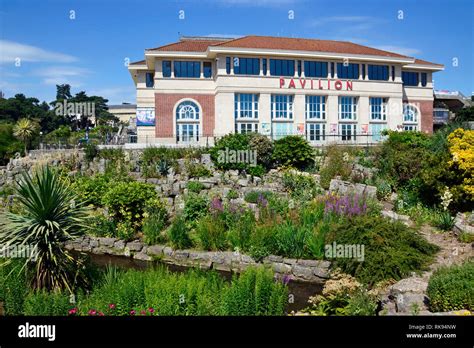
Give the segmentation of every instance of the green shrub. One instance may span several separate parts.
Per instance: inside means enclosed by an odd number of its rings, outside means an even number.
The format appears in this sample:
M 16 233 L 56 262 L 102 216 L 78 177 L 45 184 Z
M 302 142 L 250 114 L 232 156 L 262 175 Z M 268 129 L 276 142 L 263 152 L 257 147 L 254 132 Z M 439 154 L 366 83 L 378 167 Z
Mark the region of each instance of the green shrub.
M 29 290 L 28 282 L 28 278 L 24 270 L 20 271 L 23 263 L 19 260 L 10 260 L 12 263 L 6 264 L 6 259 L 0 259 L 0 302 L 3 302 L 4 310 L 6 315 L 19 315 L 23 314 L 24 302 L 26 296 Z
M 293 171 L 286 171 L 282 178 L 282 183 L 285 188 L 290 194 L 293 199 L 297 199 L 301 201 L 306 201 L 310 200 L 323 191 L 321 188 L 312 176 L 297 172 Z
M 389 198 L 391 193 L 392 193 L 392 188 L 389 182 L 385 180 L 381 179 L 377 179 L 375 182 L 375 185 L 377 189 L 376 195 L 379 200 L 383 200 Z
M 267 316 L 282 315 L 285 313 L 288 293 L 285 287 L 282 283 L 274 282 L 272 271 L 262 268 L 249 268 L 239 276 L 234 276 L 231 286 L 223 295 L 222 311 L 224 315 L 244 316 L 247 315 L 263 315 Z
M 85 159 L 89 162 L 93 161 L 94 159 L 99 153 L 98 147 L 94 144 L 92 143 L 88 143 L 84 148 L 85 155 Z
M 216 168 L 224 170 L 244 170 L 248 168 L 248 163 L 245 163 L 237 161 L 233 163 L 229 161 L 225 161 L 221 156 L 222 153 L 226 153 L 226 151 L 233 150 L 233 151 L 244 150 L 248 151 L 251 150 L 250 145 L 250 137 L 248 134 L 232 133 L 223 137 L 216 141 L 215 146 L 210 149 L 211 158 Z
M 448 231 L 452 230 L 454 226 L 455 218 L 451 215 L 449 211 L 442 211 L 434 214 L 433 222 L 434 226 L 439 228 L 444 231 Z
M 109 218 L 100 213 L 98 213 L 91 216 L 89 222 L 90 220 L 90 228 L 88 232 L 90 234 L 99 237 L 114 237 L 116 234 L 117 223 L 111 218 Z
M 273 193 L 269 191 L 263 191 L 255 190 L 249 192 L 245 195 L 244 200 L 249 203 L 254 203 L 254 204 L 259 202 L 259 200 L 263 199 L 263 198 L 267 200 L 273 195 Z
M 274 249 L 274 237 L 273 230 L 272 226 L 257 225 L 250 239 L 250 249 L 248 250 L 250 254 L 255 260 L 260 261 L 265 257 L 271 254 Z
M 360 262 L 357 258 L 335 258 L 334 263 L 345 272 L 351 274 L 364 283 L 371 284 L 384 280 L 391 279 L 399 280 L 415 271 L 422 271 L 433 260 L 433 256 L 440 248 L 429 243 L 415 231 L 400 222 L 393 222 L 379 216 L 366 216 L 354 217 L 348 220 L 345 219 L 332 225 L 327 237 L 327 245 L 334 242 L 338 245 L 364 245 L 364 261 Z
M 190 178 L 196 178 L 207 177 L 211 176 L 212 172 L 203 164 L 194 162 L 195 161 L 186 161 L 185 164 L 186 170 Z
M 94 176 L 81 176 L 76 179 L 72 184 L 72 188 L 81 199 L 82 200 L 97 207 L 102 205 L 102 198 L 104 194 L 110 187 L 114 186 L 110 176 L 103 174 L 98 174 Z
M 209 201 L 206 196 L 200 195 L 193 193 L 189 193 L 185 198 L 185 204 L 183 212 L 183 216 L 186 222 L 194 222 L 205 215 L 206 215 L 209 209 Z
M 196 233 L 198 237 L 199 241 L 200 247 L 205 250 L 226 250 L 227 246 L 227 242 L 226 229 L 224 222 L 218 218 L 214 218 L 211 216 L 205 216 L 198 221 L 196 227 Z
M 191 192 L 196 193 L 200 193 L 205 187 L 203 183 L 196 181 L 189 181 L 186 186 L 190 193 Z
M 239 198 L 239 194 L 236 190 L 232 189 L 230 189 L 230 191 L 228 193 L 226 198 L 230 200 L 232 199 L 236 199 Z
M 246 171 L 249 174 L 255 177 L 260 177 L 260 178 L 264 176 L 266 172 L 265 168 L 261 165 L 257 165 L 255 166 L 249 166 Z
M 103 149 L 99 151 L 99 157 L 107 160 L 114 161 L 118 161 L 122 160 L 122 162 L 125 158 L 125 153 L 123 149 L 119 148 L 113 149 L 115 148 L 110 148 L 108 149 Z
M 273 227 L 274 241 L 272 244 L 274 245 L 274 249 L 272 253 L 292 258 L 307 258 L 308 254 L 307 243 L 312 234 L 312 229 L 308 227 L 299 226 L 289 221 L 284 221 L 283 223 L 277 224 Z
M 329 189 L 330 181 L 337 176 L 341 176 L 342 180 L 347 180 L 350 176 L 352 171 L 352 167 L 349 162 L 350 154 L 350 150 L 344 147 L 340 147 L 337 145 L 332 145 L 327 147 L 326 152 L 326 156 L 325 163 L 322 167 L 320 171 L 320 182 L 321 186 L 325 189 Z
M 299 169 L 303 169 L 313 164 L 315 155 L 314 150 L 306 139 L 300 136 L 287 136 L 274 142 L 273 159 L 278 165 L 289 166 Z
M 69 293 L 39 291 L 29 293 L 25 299 L 24 308 L 24 315 L 31 316 L 67 316 L 69 310 L 76 306 L 70 302 L 71 299 Z
M 251 237 L 255 228 L 256 223 L 255 216 L 253 212 L 249 210 L 245 210 L 242 214 L 239 214 L 235 221 L 231 224 L 229 224 L 228 239 L 230 244 L 234 250 L 239 250 L 248 251 L 251 246 Z
M 146 207 L 145 212 L 145 218 L 143 222 L 143 228 L 142 230 L 145 243 L 150 245 L 165 242 L 165 239 L 162 233 L 163 230 L 167 227 L 168 223 L 169 215 L 165 205 L 160 202 Z
M 173 246 L 179 249 L 184 249 L 192 247 L 193 243 L 189 235 L 188 227 L 185 220 L 182 216 L 177 216 L 174 220 L 171 226 L 168 231 L 168 236 L 169 240 Z
M 122 220 L 124 221 L 119 221 L 116 226 L 115 236 L 120 239 L 123 240 L 128 241 L 134 238 L 135 236 L 135 231 L 131 222 L 132 221 L 126 220 Z
M 251 149 L 256 151 L 257 159 L 257 163 L 263 167 L 263 169 L 272 167 L 273 144 L 269 137 L 256 133 L 251 133 L 249 143 Z M 254 176 L 259 176 L 258 174 Z
M 129 182 L 118 182 L 113 185 L 103 194 L 101 202 L 109 211 L 109 215 L 113 217 L 116 221 L 121 221 L 126 220 L 131 222 L 134 229 L 138 229 L 141 225 L 144 211 L 147 202 L 156 197 L 156 192 L 154 186 L 149 184 L 133 181 Z
M 467 262 L 461 265 L 455 265 L 441 268 L 435 271 L 430 278 L 427 290 L 427 294 L 430 300 L 430 307 L 432 312 L 444 311 L 448 311 L 466 309 L 471 311 L 474 310 L 474 262 Z

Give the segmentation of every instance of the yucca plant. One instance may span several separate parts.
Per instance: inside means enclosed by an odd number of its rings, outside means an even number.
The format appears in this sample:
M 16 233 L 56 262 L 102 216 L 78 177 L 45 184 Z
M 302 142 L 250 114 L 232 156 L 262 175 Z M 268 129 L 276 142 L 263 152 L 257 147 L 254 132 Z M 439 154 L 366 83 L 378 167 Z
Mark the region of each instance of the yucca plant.
M 67 290 L 72 292 L 75 286 L 83 286 L 85 281 L 83 274 L 84 267 L 81 260 L 73 257 L 64 246 L 64 242 L 82 234 L 86 227 L 85 222 L 88 215 L 84 204 L 78 201 L 77 197 L 65 182 L 47 165 L 38 169 L 31 175 L 25 172 L 18 184 L 16 195 L 19 206 L 19 213 L 5 212 L 0 215 L 0 243 L 6 248 L 14 246 L 27 246 L 31 251 L 25 260 L 22 269 L 27 268 L 32 272 L 31 287 L 35 290 L 39 289 L 52 290 Z
M 22 118 L 24 119 L 20 119 L 14 127 L 13 132 L 14 136 L 18 138 L 24 142 L 25 155 L 27 154 L 27 150 L 28 144 L 33 136 L 38 130 L 39 127 L 37 123 L 27 118 Z

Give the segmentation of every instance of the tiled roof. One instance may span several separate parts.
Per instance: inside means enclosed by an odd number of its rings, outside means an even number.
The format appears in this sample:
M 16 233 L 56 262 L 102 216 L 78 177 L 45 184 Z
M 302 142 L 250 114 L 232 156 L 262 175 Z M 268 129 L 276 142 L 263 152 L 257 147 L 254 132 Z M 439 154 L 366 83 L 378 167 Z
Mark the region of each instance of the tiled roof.
M 146 61 L 144 60 L 139 61 L 130 63 L 128 64 L 130 65 L 142 65 L 146 64 Z
M 442 67 L 443 66 L 442 64 L 438 64 L 423 60 L 419 59 L 415 59 L 415 63 L 413 64 L 428 65 L 438 66 Z
M 184 40 L 178 42 L 159 47 L 146 50 L 148 51 L 166 51 L 187 52 L 205 52 L 209 46 L 220 44 L 226 41 L 206 40 Z

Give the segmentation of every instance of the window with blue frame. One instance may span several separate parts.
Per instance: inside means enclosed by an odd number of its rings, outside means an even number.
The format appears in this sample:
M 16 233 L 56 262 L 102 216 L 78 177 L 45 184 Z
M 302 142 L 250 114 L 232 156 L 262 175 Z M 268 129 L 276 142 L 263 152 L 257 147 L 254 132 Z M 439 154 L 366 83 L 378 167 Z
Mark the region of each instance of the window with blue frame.
M 258 94 L 236 93 L 234 99 L 234 115 L 236 119 L 245 118 L 258 119 Z
M 308 141 L 318 141 L 325 140 L 325 129 L 326 125 L 323 123 L 310 123 L 306 125 L 306 136 Z
M 334 62 L 331 62 L 331 78 L 334 78 L 335 74 L 335 69 Z
M 366 77 L 366 66 L 367 65 L 363 64 L 361 66 L 362 79 L 365 79 Z
M 270 75 L 275 76 L 294 76 L 295 72 L 295 67 L 294 60 L 288 60 L 270 59 Z
M 271 113 L 272 119 L 293 119 L 293 95 L 282 95 L 278 94 L 271 96 Z
M 343 63 L 337 63 L 337 74 L 338 78 L 345 79 L 358 79 L 359 77 L 359 64 L 348 64 L 344 65 Z
M 146 87 L 149 88 L 153 87 L 154 85 L 154 73 L 150 72 L 147 72 L 146 75 Z
M 356 140 L 356 135 L 357 125 L 355 124 L 339 124 L 339 131 L 341 135 L 341 140 L 343 141 L 347 141 Z
M 389 78 L 389 68 L 388 66 L 378 65 L 370 65 L 369 63 L 368 68 L 368 76 L 369 80 L 383 80 L 387 81 Z
M 328 64 L 327 62 L 305 61 L 304 62 L 305 77 L 322 77 L 326 78 L 328 75 Z
M 386 98 L 378 97 L 370 97 L 369 100 L 370 107 L 371 113 L 371 120 L 376 121 L 386 121 L 387 106 L 387 100 Z
M 357 118 L 357 97 L 342 96 L 338 98 L 339 115 L 339 119 L 342 120 L 356 120 Z
M 427 85 L 427 73 L 421 73 L 421 85 L 424 87 L 428 86 Z
M 301 77 L 302 75 L 302 65 L 301 60 L 298 60 L 297 63 L 298 72 L 298 76 Z
M 404 104 L 403 107 L 404 123 L 417 123 L 418 121 L 418 109 L 413 105 L 408 104 Z
M 174 61 L 174 76 L 178 78 L 199 78 L 201 70 L 200 66 L 200 62 L 190 61 Z
M 393 66 L 391 67 L 392 73 L 392 81 L 395 81 L 395 66 Z
M 231 57 L 226 57 L 226 73 L 229 74 L 230 74 L 231 70 Z
M 177 106 L 176 111 L 176 134 L 177 142 L 184 142 L 186 143 L 199 141 L 199 127 L 200 111 L 198 105 L 192 101 L 183 101 Z
M 263 75 L 267 75 L 267 59 L 265 58 L 263 59 L 262 60 L 262 65 Z
M 162 61 L 162 67 L 163 77 L 171 77 L 171 61 Z
M 309 96 L 309 95 L 305 97 L 306 104 L 305 102 L 306 119 L 309 120 L 318 120 L 325 119 L 325 115 L 326 97 L 324 96 Z
M 259 58 L 248 58 L 234 57 L 234 74 L 243 75 L 259 75 L 260 71 L 260 62 Z
M 387 125 L 382 123 L 373 123 L 375 124 L 370 124 L 370 132 L 372 137 L 372 141 L 374 142 L 378 142 L 382 140 L 384 140 L 385 136 L 381 136 L 383 135 L 381 134 L 383 130 L 387 129 Z
M 293 135 L 295 133 L 294 130 L 294 126 L 293 122 L 272 122 L 272 139 L 277 140 L 289 135 Z
M 402 71 L 402 80 L 404 85 L 407 86 L 418 86 L 419 81 L 418 72 L 414 72 Z
M 203 65 L 203 74 L 205 78 L 211 78 L 212 76 L 212 63 L 210 62 L 204 62 Z

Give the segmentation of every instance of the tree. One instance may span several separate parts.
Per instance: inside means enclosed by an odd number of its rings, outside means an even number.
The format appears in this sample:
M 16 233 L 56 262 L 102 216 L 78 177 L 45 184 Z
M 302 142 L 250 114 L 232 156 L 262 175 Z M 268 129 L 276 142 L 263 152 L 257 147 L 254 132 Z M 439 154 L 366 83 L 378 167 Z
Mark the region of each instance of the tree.
M 463 122 L 474 121 L 474 106 L 470 106 L 472 107 L 464 108 L 462 109 L 457 112 L 455 119 L 456 122 Z
M 28 268 L 32 266 L 35 270 L 31 285 L 34 290 L 42 289 L 49 290 L 61 290 L 68 289 L 71 293 L 76 285 L 85 285 L 86 281 L 82 272 L 83 266 L 81 261 L 74 258 L 64 246 L 65 241 L 81 235 L 86 227 L 88 212 L 85 206 L 70 188 L 68 184 L 47 166 L 37 170 L 32 176 L 25 171 L 16 191 L 20 213 L 4 212 L 0 216 L 0 244 L 7 248 L 21 245 L 30 247 L 30 252 L 22 268 Z
M 29 143 L 33 137 L 37 132 L 39 127 L 38 127 L 37 123 L 27 118 L 23 118 L 18 121 L 13 130 L 13 135 L 24 142 L 24 146 L 25 154 L 26 155 Z

